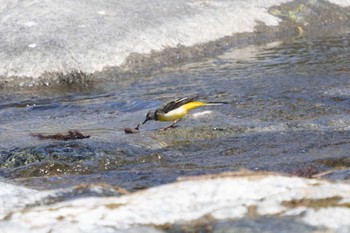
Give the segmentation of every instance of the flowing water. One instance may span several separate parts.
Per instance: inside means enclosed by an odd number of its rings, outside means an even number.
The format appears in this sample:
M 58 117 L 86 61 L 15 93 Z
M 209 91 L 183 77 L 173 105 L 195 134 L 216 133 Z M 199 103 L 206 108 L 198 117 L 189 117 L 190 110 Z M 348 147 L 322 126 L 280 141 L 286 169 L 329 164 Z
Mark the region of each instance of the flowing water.
M 329 179 L 343 179 L 348 182 L 350 139 L 350 2 L 346 0 L 315 1 L 303 0 L 270 0 L 262 1 L 218 0 L 212 1 L 184 0 L 175 2 L 162 0 L 142 1 L 66 1 L 58 4 L 54 1 L 12 1 L 0 0 L 0 184 L 0 224 L 11 232 L 18 224 L 8 222 L 19 209 L 30 207 L 49 207 L 53 204 L 76 199 L 84 202 L 85 198 L 119 196 L 126 193 L 174 182 L 180 177 L 236 171 L 243 169 L 258 171 L 271 171 L 308 177 L 328 171 L 344 169 L 343 173 L 330 174 Z M 140 133 L 126 134 L 124 128 L 133 128 L 144 121 L 146 113 L 167 102 L 183 96 L 196 96 L 203 101 L 224 101 L 228 104 L 211 106 L 195 109 L 178 123 L 178 127 L 167 130 L 159 130 L 171 124 L 151 120 L 140 127 Z M 270 229 L 270 225 L 283 227 L 289 221 L 291 228 L 313 231 L 310 226 L 287 218 L 264 216 L 254 221 L 242 219 L 236 222 L 212 222 L 219 230 L 229 228 Z M 70 130 L 77 130 L 88 138 L 74 140 L 40 139 L 37 135 L 67 134 Z M 36 225 L 29 221 L 28 226 L 20 229 L 36 229 Z M 183 224 L 171 226 L 174 232 Z M 74 9 L 84 9 L 77 14 Z
M 301 38 L 229 49 L 222 54 L 199 61 L 168 68 L 149 76 L 130 76 L 90 87 L 46 89 L 38 88 L 34 91 L 1 92 L 1 172 L 2 176 L 39 189 L 63 187 L 75 184 L 100 182 L 121 186 L 131 191 L 173 181 L 180 176 L 214 173 L 241 169 L 268 170 L 291 173 L 301 168 L 311 166 L 319 172 L 338 166 L 348 167 L 349 133 L 349 114 L 350 34 L 343 34 L 338 36 L 307 39 Z M 201 99 L 211 101 L 229 101 L 227 105 L 206 107 L 194 111 L 183 119 L 177 128 L 166 131 L 157 130 L 169 124 L 153 121 L 141 126 L 141 133 L 132 135 L 124 133 L 124 127 L 134 127 L 144 120 L 146 111 L 156 108 L 165 101 L 188 95 L 198 95 Z M 92 136 L 88 139 L 69 141 L 39 140 L 30 133 L 41 133 L 46 134 L 65 133 L 72 128 Z

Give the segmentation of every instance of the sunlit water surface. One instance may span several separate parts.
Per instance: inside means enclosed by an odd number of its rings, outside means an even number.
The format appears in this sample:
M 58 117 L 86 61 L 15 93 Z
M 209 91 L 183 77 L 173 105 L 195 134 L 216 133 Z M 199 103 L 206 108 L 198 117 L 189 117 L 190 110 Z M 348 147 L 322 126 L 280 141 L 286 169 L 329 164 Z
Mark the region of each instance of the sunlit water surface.
M 0 175 L 39 189 L 63 187 L 83 183 L 107 183 L 133 190 L 145 188 L 173 181 L 180 176 L 214 173 L 241 169 L 266 170 L 294 173 L 302 168 L 311 166 L 319 172 L 333 168 L 348 167 L 350 163 L 348 152 L 350 148 L 349 131 L 350 115 L 350 35 L 317 39 L 301 39 L 232 49 L 220 55 L 198 62 L 165 69 L 161 72 L 147 77 L 140 75 L 116 78 L 113 82 L 100 82 L 89 88 L 41 88 L 14 92 L 3 90 L 0 95 Z M 183 119 L 177 128 L 166 131 L 160 131 L 167 123 L 151 122 L 141 126 L 141 133 L 132 135 L 124 133 L 124 127 L 134 127 L 144 120 L 145 113 L 174 98 L 195 94 L 206 101 L 229 101 L 227 105 L 202 108 L 194 111 Z M 31 136 L 31 132 L 44 134 L 65 133 L 72 128 L 92 136 L 88 139 L 69 141 L 41 140 Z

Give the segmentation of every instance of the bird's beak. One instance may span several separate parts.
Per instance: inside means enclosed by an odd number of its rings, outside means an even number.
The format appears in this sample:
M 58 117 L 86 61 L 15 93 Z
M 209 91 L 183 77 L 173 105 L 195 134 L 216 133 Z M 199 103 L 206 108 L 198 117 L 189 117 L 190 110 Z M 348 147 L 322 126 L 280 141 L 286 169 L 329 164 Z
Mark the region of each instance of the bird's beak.
M 147 117 L 142 124 L 144 124 L 148 121 Z

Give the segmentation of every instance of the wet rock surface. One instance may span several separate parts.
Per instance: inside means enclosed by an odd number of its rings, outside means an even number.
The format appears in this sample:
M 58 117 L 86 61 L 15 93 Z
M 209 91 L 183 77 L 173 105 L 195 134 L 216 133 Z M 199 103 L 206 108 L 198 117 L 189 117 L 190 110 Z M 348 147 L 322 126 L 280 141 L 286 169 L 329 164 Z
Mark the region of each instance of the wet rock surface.
M 2 219 L 0 225 L 5 232 L 12 230 L 19 232 L 61 232 L 65 230 L 82 231 L 87 232 L 93 230 L 108 232 L 112 229 L 118 232 L 126 232 L 145 227 L 146 232 L 184 232 L 202 230 L 208 232 L 255 232 L 259 229 L 265 232 L 277 232 L 287 228 L 292 232 L 327 232 L 348 231 L 350 227 L 349 222 L 345 220 L 350 217 L 350 189 L 349 185 L 332 183 L 327 181 L 283 176 L 275 174 L 262 173 L 240 172 L 187 178 L 172 184 L 164 185 L 131 194 L 125 194 L 119 197 L 113 197 L 116 193 L 109 197 L 93 197 L 86 199 L 67 200 L 60 202 L 53 201 L 49 206 L 37 204 L 39 200 L 44 200 L 48 194 L 43 193 L 31 193 L 31 202 L 22 203 L 22 211 L 20 204 L 16 203 L 15 212 L 11 206 L 1 212 Z M 58 196 L 62 191 L 58 190 L 50 193 L 52 197 Z M 9 203 L 17 196 L 8 192 Z M 90 191 L 93 187 L 85 187 Z

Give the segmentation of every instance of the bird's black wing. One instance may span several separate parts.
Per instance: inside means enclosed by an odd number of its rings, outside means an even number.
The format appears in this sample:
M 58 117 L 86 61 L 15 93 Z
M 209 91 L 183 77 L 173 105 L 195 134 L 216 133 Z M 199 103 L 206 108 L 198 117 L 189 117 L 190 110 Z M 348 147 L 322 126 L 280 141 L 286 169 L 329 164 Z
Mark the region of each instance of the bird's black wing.
M 183 105 L 193 101 L 197 98 L 195 97 L 183 97 L 185 98 L 180 98 L 174 101 L 172 101 L 168 103 L 163 107 L 160 109 L 158 110 L 166 113 L 167 113 Z

